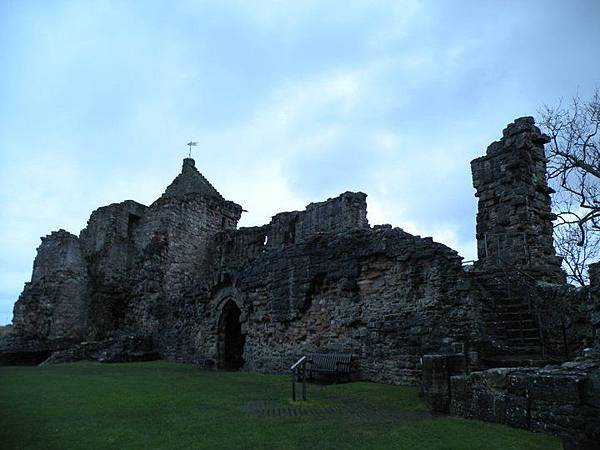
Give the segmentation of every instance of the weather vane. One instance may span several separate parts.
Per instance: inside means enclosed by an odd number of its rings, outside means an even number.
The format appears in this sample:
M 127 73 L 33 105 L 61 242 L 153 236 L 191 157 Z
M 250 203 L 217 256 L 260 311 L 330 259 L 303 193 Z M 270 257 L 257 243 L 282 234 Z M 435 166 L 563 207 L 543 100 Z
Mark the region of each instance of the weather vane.
M 197 142 L 191 141 L 186 144 L 188 147 L 189 145 L 189 158 L 191 158 L 191 152 L 192 146 L 196 146 L 198 145 Z

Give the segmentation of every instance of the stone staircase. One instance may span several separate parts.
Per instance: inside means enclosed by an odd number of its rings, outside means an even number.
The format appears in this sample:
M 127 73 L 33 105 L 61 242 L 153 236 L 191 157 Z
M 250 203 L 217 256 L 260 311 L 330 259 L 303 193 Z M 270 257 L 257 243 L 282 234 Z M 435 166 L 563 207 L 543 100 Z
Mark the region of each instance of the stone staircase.
M 543 365 L 548 362 L 545 357 L 543 340 L 535 313 L 530 305 L 529 298 L 533 289 L 517 272 L 506 272 L 474 274 L 475 281 L 484 297 L 488 307 L 484 315 L 486 330 L 491 339 L 489 355 L 482 355 L 484 365 L 492 367 L 529 366 Z

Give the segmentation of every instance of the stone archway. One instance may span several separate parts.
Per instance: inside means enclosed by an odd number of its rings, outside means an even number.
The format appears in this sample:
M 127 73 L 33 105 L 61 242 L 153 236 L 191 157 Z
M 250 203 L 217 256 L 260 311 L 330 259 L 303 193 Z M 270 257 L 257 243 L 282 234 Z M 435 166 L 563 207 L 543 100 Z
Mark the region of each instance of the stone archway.
M 244 364 L 243 354 L 245 341 L 245 336 L 242 332 L 240 320 L 241 311 L 233 299 L 229 299 L 225 303 L 221 310 L 218 326 L 218 336 L 217 340 L 218 358 L 218 369 L 236 370 L 240 369 Z

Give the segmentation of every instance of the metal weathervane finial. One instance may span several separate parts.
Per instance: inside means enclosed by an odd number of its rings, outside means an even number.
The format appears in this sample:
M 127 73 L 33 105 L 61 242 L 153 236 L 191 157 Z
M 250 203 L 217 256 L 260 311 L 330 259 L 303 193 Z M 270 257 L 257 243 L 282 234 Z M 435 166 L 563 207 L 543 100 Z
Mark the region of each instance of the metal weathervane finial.
M 189 156 L 191 159 L 191 152 L 192 146 L 196 146 L 198 145 L 197 142 L 191 141 L 186 144 L 188 147 L 189 145 Z

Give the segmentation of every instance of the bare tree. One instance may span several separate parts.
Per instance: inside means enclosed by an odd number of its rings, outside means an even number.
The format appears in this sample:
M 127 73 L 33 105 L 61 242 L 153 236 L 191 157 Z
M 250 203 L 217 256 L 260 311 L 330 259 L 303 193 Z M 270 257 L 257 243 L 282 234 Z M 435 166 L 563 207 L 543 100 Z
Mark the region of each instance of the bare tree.
M 600 92 L 598 88 L 587 102 L 576 95 L 565 107 L 562 101 L 557 107 L 545 106 L 541 112 L 541 127 L 552 139 L 546 147 L 549 182 L 556 191 L 553 199 L 555 211 L 558 217 L 555 227 L 555 238 L 557 251 L 564 259 L 565 265 L 571 281 L 584 285 L 587 280 L 586 273 L 588 264 L 598 259 L 600 254 Z
M 583 225 L 585 230 L 585 240 L 583 245 L 579 245 L 581 236 L 579 225 L 560 223 L 555 227 L 554 238 L 557 254 L 563 257 L 563 265 L 567 273 L 568 281 L 577 285 L 584 286 L 588 284 L 587 266 L 591 263 L 597 261 L 600 256 L 600 233 L 590 232 L 587 224 Z

